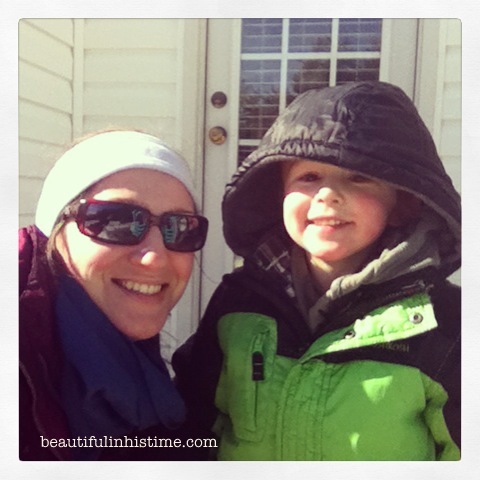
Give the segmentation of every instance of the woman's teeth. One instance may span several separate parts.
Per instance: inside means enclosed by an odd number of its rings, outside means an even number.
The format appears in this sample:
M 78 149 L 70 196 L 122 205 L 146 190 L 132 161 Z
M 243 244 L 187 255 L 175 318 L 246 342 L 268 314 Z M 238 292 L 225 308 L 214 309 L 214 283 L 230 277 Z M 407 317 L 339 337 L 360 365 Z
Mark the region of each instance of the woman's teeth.
M 144 284 L 131 281 L 121 281 L 120 284 L 123 287 L 128 290 L 146 295 L 153 295 L 160 292 L 163 287 L 162 285 Z

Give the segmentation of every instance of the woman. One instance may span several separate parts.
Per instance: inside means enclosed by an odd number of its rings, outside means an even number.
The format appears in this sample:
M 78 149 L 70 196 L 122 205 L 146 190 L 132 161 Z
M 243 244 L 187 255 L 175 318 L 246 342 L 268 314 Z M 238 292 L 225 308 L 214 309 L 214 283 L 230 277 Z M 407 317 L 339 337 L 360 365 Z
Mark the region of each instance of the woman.
M 135 131 L 112 131 L 96 134 L 76 144 L 62 156 L 46 178 L 37 208 L 35 224 L 19 231 L 20 266 L 20 458 L 24 460 L 74 459 L 123 459 L 170 458 L 169 449 L 133 448 L 147 445 L 139 441 L 153 435 L 159 438 L 175 437 L 175 430 L 184 421 L 185 407 L 170 378 L 160 355 L 158 337 L 170 311 L 181 298 L 191 274 L 195 251 L 201 249 L 206 239 L 208 221 L 197 213 L 191 176 L 186 161 L 153 136 Z M 125 439 L 123 443 L 112 443 L 116 438 Z M 126 436 L 135 441 L 128 444 Z

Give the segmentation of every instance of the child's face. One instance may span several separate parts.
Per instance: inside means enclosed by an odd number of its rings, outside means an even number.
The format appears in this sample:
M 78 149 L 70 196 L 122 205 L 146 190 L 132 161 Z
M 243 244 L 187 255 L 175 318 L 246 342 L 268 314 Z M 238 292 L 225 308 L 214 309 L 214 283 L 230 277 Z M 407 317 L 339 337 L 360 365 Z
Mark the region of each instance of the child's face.
M 363 263 L 370 252 L 370 248 L 383 232 L 389 221 L 397 199 L 397 193 L 394 188 L 381 181 L 365 177 L 349 170 L 314 161 L 301 160 L 283 165 L 284 195 L 283 216 L 286 229 L 293 240 L 301 247 L 309 253 L 312 261 L 317 266 L 321 265 L 331 268 L 340 265 L 343 272 L 354 271 Z

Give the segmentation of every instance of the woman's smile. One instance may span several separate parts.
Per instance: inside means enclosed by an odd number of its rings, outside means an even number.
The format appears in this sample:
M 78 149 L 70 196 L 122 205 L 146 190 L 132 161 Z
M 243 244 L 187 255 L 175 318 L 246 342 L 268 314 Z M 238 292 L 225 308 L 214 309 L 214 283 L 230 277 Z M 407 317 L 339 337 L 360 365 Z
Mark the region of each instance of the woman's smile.
M 167 288 L 167 284 L 163 283 L 164 284 L 141 283 L 136 281 L 128 280 L 118 280 L 114 279 L 113 282 L 130 292 L 138 293 L 144 295 L 150 296 L 155 295 L 162 291 L 165 288 Z

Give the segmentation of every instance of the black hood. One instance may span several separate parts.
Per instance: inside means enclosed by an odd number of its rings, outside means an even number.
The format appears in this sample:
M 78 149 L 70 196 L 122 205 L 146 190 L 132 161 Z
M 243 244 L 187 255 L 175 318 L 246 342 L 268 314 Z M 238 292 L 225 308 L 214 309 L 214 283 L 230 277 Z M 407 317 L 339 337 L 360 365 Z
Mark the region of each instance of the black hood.
M 253 252 L 264 235 L 282 222 L 282 181 L 278 162 L 302 159 L 321 161 L 380 179 L 415 195 L 444 219 L 446 227 L 451 232 L 448 270 L 453 271 L 459 266 L 461 209 L 460 198 L 442 164 L 431 136 L 412 102 L 402 90 L 395 86 L 381 82 L 359 82 L 336 87 L 310 90 L 297 97 L 278 118 L 265 135 L 258 148 L 245 159 L 226 188 L 222 206 L 225 238 L 231 249 L 238 255 L 245 257 Z

